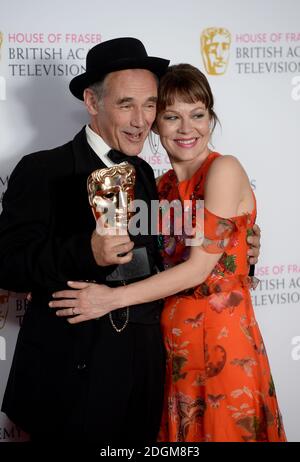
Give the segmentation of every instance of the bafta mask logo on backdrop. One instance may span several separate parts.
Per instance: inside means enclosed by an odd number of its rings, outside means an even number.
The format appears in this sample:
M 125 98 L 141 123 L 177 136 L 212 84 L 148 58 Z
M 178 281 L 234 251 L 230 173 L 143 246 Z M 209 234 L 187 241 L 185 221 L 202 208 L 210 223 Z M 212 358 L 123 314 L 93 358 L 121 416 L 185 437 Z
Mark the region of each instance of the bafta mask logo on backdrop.
M 3 34 L 0 30 L 0 61 L 2 56 L 1 53 L 3 41 Z
M 6 81 L 4 77 L 0 75 L 0 101 L 5 101 L 6 99 Z
M 6 360 L 6 339 L 4 337 L 0 336 L 0 360 L 2 361 Z
M 293 87 L 291 92 L 291 96 L 294 101 L 300 101 L 300 75 L 296 75 L 298 76 L 294 76 L 291 80 L 291 84 Z
M 8 300 L 9 302 L 9 295 L 8 291 L 0 291 L 0 329 L 3 329 L 5 325 L 7 317 L 8 309 L 9 305 Z
M 0 75 L 0 101 L 5 101 L 6 99 L 6 81 L 4 77 Z M 3 34 L 0 30 L 0 61 L 1 59 L 1 53 L 3 41 Z
M 203 30 L 201 34 L 201 49 L 203 60 L 205 67 L 207 73 L 211 75 L 223 75 L 226 71 L 228 64 L 230 51 L 231 39 L 231 35 L 229 31 L 225 28 L 219 27 L 220 28 L 211 27 Z
M 291 356 L 294 361 L 296 361 L 300 360 L 300 336 L 296 336 L 291 339 L 291 343 L 293 346 L 291 353 Z

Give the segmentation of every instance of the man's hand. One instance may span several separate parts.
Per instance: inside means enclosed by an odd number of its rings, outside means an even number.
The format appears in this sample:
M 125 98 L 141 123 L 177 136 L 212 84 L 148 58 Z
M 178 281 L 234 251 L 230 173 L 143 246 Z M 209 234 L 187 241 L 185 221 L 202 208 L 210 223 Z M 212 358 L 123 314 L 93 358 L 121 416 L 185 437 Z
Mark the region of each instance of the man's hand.
M 135 244 L 131 241 L 127 232 L 120 234 L 116 234 L 116 229 L 108 229 L 106 233 L 101 233 L 101 235 L 94 231 L 91 238 L 91 246 L 93 254 L 97 264 L 100 266 L 107 266 L 115 264 L 122 264 L 130 262 L 132 259 L 133 253 L 131 252 Z
M 253 230 L 254 234 L 252 235 L 247 237 L 247 241 L 249 245 L 250 243 L 250 248 L 247 253 L 249 262 L 251 265 L 255 265 L 258 261 L 258 259 L 260 252 L 260 246 L 261 232 L 259 226 L 255 224 L 253 227 Z

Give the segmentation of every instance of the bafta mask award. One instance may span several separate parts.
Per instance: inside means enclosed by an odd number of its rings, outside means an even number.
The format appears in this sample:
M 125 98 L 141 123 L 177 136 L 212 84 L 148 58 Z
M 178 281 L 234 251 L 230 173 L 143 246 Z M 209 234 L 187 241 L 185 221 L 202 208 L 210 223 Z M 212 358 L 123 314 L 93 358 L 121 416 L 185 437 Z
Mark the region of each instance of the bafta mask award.
M 136 176 L 135 169 L 129 162 L 123 162 L 112 167 L 99 169 L 91 173 L 87 181 L 87 185 L 89 200 L 97 225 L 96 229 L 99 234 L 106 228 L 111 228 L 117 231 L 124 230 L 128 230 L 128 223 L 133 214 L 134 189 Z M 126 285 L 128 281 L 151 275 L 150 266 L 147 251 L 145 247 L 133 248 L 133 258 L 129 263 L 119 264 L 113 272 L 106 277 L 106 281 L 109 285 L 114 284 L 121 284 Z M 125 320 L 122 326 L 118 325 L 117 321 L 114 317 L 114 313 L 109 313 L 109 319 L 114 330 L 119 333 L 125 329 L 129 321 L 130 311 L 128 307 L 119 310 L 125 314 Z
M 101 233 L 106 228 L 112 228 L 116 230 L 127 230 L 129 221 L 133 214 L 134 189 L 136 174 L 134 166 L 127 162 L 123 162 L 112 167 L 99 169 L 91 173 L 87 181 L 87 186 L 90 204 L 96 221 L 101 220 L 100 226 L 96 227 L 97 232 Z M 131 262 L 118 265 L 116 269 L 106 278 L 107 282 L 126 281 L 147 276 L 151 274 L 149 261 L 147 251 L 145 247 L 135 247 L 133 250 L 133 257 Z
M 210 27 L 203 30 L 201 34 L 201 49 L 203 60 L 207 73 L 211 75 L 223 75 L 226 71 L 228 65 L 231 42 L 231 34 L 228 29 L 221 27 L 217 28 L 213 27 Z
M 135 169 L 131 164 L 124 162 L 111 167 L 99 169 L 91 173 L 88 178 L 87 185 L 90 204 L 97 223 L 100 219 L 102 228 L 110 228 L 117 230 L 127 229 L 129 220 L 132 215 L 130 207 L 134 199 Z

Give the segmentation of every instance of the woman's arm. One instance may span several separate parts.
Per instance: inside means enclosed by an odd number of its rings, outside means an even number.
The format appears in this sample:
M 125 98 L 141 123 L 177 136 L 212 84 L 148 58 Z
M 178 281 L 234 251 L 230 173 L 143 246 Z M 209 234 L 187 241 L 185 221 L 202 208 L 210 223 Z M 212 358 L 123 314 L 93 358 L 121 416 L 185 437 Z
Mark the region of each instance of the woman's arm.
M 193 246 L 188 260 L 172 268 L 144 280 L 125 286 L 114 288 L 85 283 L 69 283 L 70 286 L 82 290 L 72 291 L 62 291 L 55 294 L 56 297 L 68 298 L 68 300 L 52 301 L 50 306 L 56 308 L 64 308 L 57 311 L 58 316 L 70 316 L 75 313 L 79 315 L 68 320 L 72 323 L 80 322 L 84 320 L 92 319 L 102 316 L 115 309 L 148 302 L 169 296 L 181 291 L 201 284 L 208 276 L 224 252 L 216 254 L 207 253 L 201 246 Z M 235 157 L 225 156 L 215 160 L 207 178 L 205 192 L 205 207 L 213 213 L 224 218 L 236 216 L 243 197 L 243 193 L 249 183 L 247 176 Z

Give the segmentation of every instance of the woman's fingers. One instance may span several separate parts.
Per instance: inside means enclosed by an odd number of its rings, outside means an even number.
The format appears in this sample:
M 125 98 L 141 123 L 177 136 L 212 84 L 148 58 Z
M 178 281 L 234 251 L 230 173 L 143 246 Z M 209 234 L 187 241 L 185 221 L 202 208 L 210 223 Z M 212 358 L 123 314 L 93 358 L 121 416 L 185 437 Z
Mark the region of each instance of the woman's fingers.
M 66 317 L 75 316 L 76 314 L 77 313 L 73 312 L 74 308 L 73 306 L 73 308 L 69 309 L 71 308 L 63 309 L 59 309 L 56 311 L 56 315 L 60 317 Z
M 71 308 L 75 307 L 74 308 L 78 306 L 78 300 L 73 298 L 70 299 L 54 300 L 53 299 L 50 303 L 49 301 L 49 306 L 52 308 L 64 308 L 66 307 Z
M 67 319 L 68 323 L 72 324 L 76 324 L 81 322 L 90 320 L 89 318 L 83 315 L 79 315 L 77 316 L 71 317 Z
M 103 316 L 109 312 L 108 307 L 104 308 L 103 295 L 108 291 L 113 290 L 106 286 L 93 283 L 80 282 L 76 281 L 69 281 L 69 285 L 76 288 L 73 290 L 64 290 L 56 292 L 53 295 L 54 299 L 49 302 L 50 308 L 55 309 L 57 317 L 65 317 L 70 324 L 76 324 L 85 321 L 98 318 Z
M 76 299 L 78 294 L 78 291 L 76 290 L 64 290 L 53 293 L 52 296 L 54 298 L 66 298 L 70 299 L 72 298 Z
M 92 284 L 88 282 L 74 281 L 68 281 L 67 284 L 71 287 L 77 289 L 84 289 L 90 286 Z
M 78 305 L 78 301 L 77 298 L 64 298 L 60 300 L 52 300 L 49 303 L 50 308 L 62 308 L 67 307 L 71 308 L 76 306 Z

